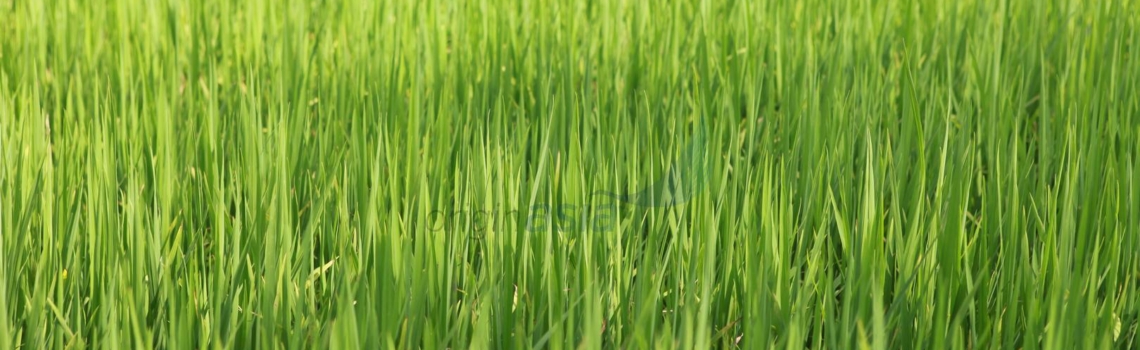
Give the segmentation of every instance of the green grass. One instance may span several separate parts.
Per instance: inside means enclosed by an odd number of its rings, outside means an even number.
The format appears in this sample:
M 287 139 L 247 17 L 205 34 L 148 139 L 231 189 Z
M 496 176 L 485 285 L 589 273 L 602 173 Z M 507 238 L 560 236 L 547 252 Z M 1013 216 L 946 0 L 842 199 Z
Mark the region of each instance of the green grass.
M 1140 346 L 1140 2 L 1127 0 L 661 1 L 282 1 L 0 0 L 0 349 L 83 348 L 243 349 L 537 348 L 1126 349 Z M 676 205 L 633 205 L 616 199 L 674 175 L 671 163 L 694 185 Z

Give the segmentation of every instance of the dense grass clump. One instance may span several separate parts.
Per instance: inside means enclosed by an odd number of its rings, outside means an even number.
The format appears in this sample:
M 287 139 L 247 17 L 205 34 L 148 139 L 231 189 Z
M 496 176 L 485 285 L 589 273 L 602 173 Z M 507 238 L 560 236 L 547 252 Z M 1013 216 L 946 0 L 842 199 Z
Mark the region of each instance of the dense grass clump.
M 252 349 L 533 348 L 1127 349 L 1140 347 L 1140 1 L 943 0 L 835 1 L 564 0 L 452 1 L 0 0 L 0 348 Z

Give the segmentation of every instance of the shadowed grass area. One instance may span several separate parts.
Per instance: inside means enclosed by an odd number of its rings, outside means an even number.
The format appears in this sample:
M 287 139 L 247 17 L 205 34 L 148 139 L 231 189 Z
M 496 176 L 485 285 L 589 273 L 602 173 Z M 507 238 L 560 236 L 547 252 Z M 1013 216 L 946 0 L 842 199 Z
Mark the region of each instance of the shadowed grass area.
M 531 348 L 1127 349 L 1140 347 L 1140 141 L 1140 1 L 943 0 L 808 1 L 358 1 L 0 0 L 0 348 L 248 349 Z

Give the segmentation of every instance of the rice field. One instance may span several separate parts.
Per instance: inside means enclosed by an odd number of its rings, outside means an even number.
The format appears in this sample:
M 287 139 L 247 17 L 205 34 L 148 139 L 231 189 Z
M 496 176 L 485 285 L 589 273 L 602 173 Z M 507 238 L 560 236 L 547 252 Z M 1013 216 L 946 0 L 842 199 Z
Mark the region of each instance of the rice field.
M 484 0 L 458 1 L 0 0 L 0 349 L 707 349 L 1136 349 L 1140 317 L 1140 1 L 983 0 L 722 0 Z

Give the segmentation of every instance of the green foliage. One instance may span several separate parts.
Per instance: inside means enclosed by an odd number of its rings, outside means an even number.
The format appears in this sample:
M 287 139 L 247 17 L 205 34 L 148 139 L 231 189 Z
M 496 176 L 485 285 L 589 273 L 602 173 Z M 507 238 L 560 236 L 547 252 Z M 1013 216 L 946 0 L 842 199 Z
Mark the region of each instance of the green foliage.
M 0 0 L 0 350 L 55 348 L 201 349 L 578 348 L 1082 349 L 1137 348 L 1140 305 L 1140 2 L 1127 0 L 649 1 L 358 1 Z M 679 159 L 702 172 L 699 190 L 672 206 L 633 206 L 598 193 L 634 193 L 671 174 Z M 556 225 L 530 226 L 537 206 L 572 208 Z M 589 225 L 604 206 L 609 227 Z

